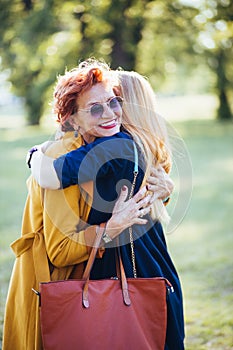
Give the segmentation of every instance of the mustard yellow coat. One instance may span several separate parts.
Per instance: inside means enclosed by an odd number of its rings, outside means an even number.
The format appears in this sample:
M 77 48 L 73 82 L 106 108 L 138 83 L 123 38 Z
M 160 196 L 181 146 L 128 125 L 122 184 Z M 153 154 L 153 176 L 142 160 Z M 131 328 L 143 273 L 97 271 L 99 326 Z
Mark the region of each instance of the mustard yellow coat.
M 28 193 L 22 223 L 22 237 L 12 243 L 11 247 L 15 253 L 16 258 L 10 282 L 5 312 L 3 343 L 3 350 L 36 350 L 43 349 L 41 338 L 39 318 L 38 297 L 31 289 L 39 290 L 39 282 L 45 282 L 51 280 L 68 279 L 75 265 L 88 259 L 88 252 L 84 238 L 84 229 L 76 233 L 76 224 L 80 224 L 81 229 L 83 229 L 90 210 L 90 198 L 87 193 L 75 185 L 63 190 L 43 190 L 31 176 L 27 181 Z M 55 158 L 74 149 L 79 148 L 82 143 L 81 137 L 74 138 L 73 133 L 69 132 L 61 140 L 54 142 L 46 154 Z M 49 266 L 46 253 L 50 262 Z

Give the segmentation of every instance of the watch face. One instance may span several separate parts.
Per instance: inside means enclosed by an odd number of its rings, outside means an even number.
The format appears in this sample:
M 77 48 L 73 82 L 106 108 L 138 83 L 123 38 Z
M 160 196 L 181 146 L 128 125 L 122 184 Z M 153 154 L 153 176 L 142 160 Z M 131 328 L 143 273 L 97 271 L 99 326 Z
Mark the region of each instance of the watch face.
M 102 235 L 102 239 L 103 239 L 105 243 L 108 243 L 112 241 L 112 240 L 105 232 L 103 236 Z

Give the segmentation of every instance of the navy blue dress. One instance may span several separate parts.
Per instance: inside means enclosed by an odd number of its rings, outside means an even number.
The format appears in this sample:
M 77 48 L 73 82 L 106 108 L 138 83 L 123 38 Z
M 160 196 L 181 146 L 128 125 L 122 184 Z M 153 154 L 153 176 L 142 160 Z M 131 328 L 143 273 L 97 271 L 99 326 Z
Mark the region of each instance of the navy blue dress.
M 131 136 L 124 132 L 120 132 L 111 137 L 98 138 L 93 142 L 60 157 L 54 161 L 54 166 L 61 184 L 62 188 L 92 180 L 94 183 L 94 192 L 92 208 L 89 215 L 88 224 L 99 224 L 106 221 L 111 217 L 111 213 L 122 186 L 126 185 L 130 190 L 133 179 L 134 161 L 134 150 Z M 174 293 L 169 293 L 167 302 L 168 310 L 168 317 L 166 343 L 165 350 L 180 350 L 184 349 L 184 328 L 182 294 L 179 278 L 170 256 L 168 252 L 162 227 L 159 221 L 154 222 L 149 215 L 144 216 L 148 221 L 146 225 L 133 225 L 134 244 L 137 273 L 137 277 L 166 277 L 174 287 Z M 97 279 L 108 278 L 116 276 L 115 252 L 111 242 L 106 248 L 105 252 L 102 259 L 96 259 L 91 274 L 91 279 Z M 121 252 L 123 262 L 127 277 L 133 277 L 133 273 L 128 229 L 120 235 Z M 145 167 L 143 155 L 139 151 L 139 170 L 134 193 L 138 191 L 144 177 L 144 171 Z

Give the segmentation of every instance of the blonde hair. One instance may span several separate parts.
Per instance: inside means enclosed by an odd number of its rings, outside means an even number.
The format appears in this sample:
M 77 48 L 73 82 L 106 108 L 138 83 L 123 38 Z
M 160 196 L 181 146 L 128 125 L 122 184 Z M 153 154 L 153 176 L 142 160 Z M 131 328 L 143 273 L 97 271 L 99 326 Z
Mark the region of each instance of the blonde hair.
M 148 80 L 136 72 L 121 71 L 117 71 L 120 87 L 120 92 L 124 100 L 122 124 L 123 128 L 129 132 L 142 151 L 145 159 L 146 166 L 145 179 L 146 179 L 150 172 L 152 164 L 156 167 L 156 165 L 160 164 L 168 174 L 171 169 L 171 151 L 165 122 L 163 118 L 156 113 L 156 101 L 155 94 Z M 153 210 L 153 214 L 154 218 L 158 218 L 167 223 L 169 218 L 164 205 L 160 206 L 156 200 Z

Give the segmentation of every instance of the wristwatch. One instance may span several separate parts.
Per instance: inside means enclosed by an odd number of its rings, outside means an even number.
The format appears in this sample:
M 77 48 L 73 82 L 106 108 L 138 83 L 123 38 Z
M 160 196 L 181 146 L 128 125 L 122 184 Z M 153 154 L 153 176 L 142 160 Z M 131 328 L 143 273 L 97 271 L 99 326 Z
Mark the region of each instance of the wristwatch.
M 105 230 L 102 236 L 102 239 L 106 244 L 111 242 L 112 240 L 112 239 L 106 232 Z
M 32 156 L 34 152 L 38 151 L 38 148 L 37 147 L 33 147 L 28 151 L 26 159 L 26 164 L 27 164 L 30 169 L 31 167 L 31 162 Z

